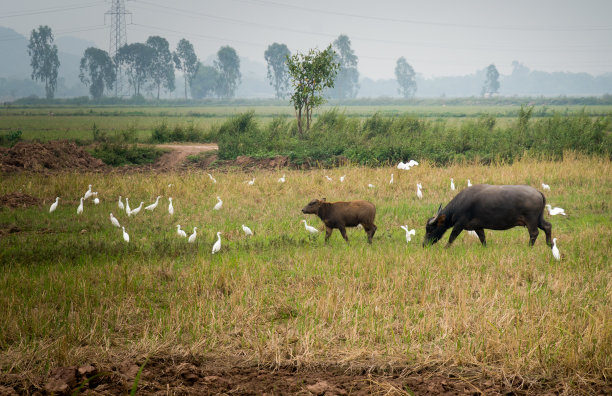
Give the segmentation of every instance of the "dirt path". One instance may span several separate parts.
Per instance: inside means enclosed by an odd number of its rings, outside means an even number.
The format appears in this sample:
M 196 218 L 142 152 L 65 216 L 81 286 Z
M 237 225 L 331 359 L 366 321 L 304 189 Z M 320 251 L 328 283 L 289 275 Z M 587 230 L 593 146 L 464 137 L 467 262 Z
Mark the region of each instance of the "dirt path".
M 214 151 L 218 150 L 218 145 L 213 143 L 209 144 L 165 144 L 155 145 L 159 148 L 173 150 L 161 156 L 154 166 L 157 169 L 166 171 L 178 169 L 188 156 L 208 151 Z

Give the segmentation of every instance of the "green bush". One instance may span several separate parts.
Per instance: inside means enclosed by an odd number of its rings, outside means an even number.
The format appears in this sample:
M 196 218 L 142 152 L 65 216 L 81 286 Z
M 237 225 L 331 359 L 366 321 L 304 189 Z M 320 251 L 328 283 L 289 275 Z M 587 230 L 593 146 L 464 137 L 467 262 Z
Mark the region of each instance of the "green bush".
M 0 146 L 6 146 L 11 147 L 15 145 L 17 143 L 22 140 L 22 131 L 20 130 L 14 130 L 16 131 L 12 131 L 5 135 L 0 135 Z
M 105 143 L 90 150 L 92 156 L 101 160 L 106 164 L 111 166 L 132 165 L 139 165 L 152 163 L 165 152 L 154 147 L 120 144 L 116 143 Z

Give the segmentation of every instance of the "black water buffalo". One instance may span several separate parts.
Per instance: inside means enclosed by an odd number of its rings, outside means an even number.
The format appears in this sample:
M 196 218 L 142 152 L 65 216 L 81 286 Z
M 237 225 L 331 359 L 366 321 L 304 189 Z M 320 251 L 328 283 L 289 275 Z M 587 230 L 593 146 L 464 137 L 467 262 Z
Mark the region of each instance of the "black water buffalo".
M 545 197 L 541 192 L 529 186 L 523 185 L 495 185 L 479 184 L 465 189 L 455 196 L 446 207 L 440 206 L 436 215 L 428 220 L 426 226 L 426 233 L 423 245 L 436 243 L 448 229 L 453 228 L 446 247 L 449 247 L 462 230 L 472 230 L 476 232 L 483 246 L 486 245 L 484 229 L 504 230 L 519 226 L 527 226 L 530 237 L 530 247 L 534 244 L 539 233 L 538 228 L 544 230 L 547 244 L 552 247 L 551 236 L 551 224 L 544 220 Z
M 348 242 L 348 238 L 346 234 L 346 227 L 355 227 L 361 224 L 366 232 L 368 239 L 368 243 L 372 243 L 372 238 L 377 229 L 376 225 L 374 225 L 374 220 L 376 212 L 375 206 L 369 202 L 360 200 L 356 201 L 342 202 L 326 202 L 325 197 L 320 200 L 314 199 L 307 204 L 301 211 L 306 214 L 315 214 L 324 222 L 326 229 L 325 241 L 327 242 L 334 228 L 339 229 L 344 239 Z

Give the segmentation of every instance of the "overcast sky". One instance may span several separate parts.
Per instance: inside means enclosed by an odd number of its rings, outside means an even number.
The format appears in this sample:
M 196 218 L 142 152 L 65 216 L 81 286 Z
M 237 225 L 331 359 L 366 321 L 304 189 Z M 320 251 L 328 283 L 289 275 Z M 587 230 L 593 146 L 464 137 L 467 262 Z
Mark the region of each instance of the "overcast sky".
M 496 65 L 501 74 L 510 74 L 512 61 L 517 60 L 532 69 L 547 71 L 589 72 L 596 75 L 612 71 L 612 0 L 388 0 L 368 1 L 346 0 L 186 0 L 128 0 L 125 8 L 132 13 L 127 18 L 127 42 L 144 42 L 149 35 L 159 35 L 168 39 L 173 50 L 180 38 L 186 38 L 193 43 L 198 56 L 202 59 L 214 54 L 221 46 L 230 45 L 242 56 L 264 63 L 263 51 L 273 42 L 285 43 L 292 52 L 325 47 L 341 34 L 347 35 L 358 58 L 360 75 L 372 78 L 394 78 L 395 61 L 403 55 L 417 72 L 429 77 L 470 74 L 492 63 Z M 0 0 L 0 26 L 9 27 L 28 37 L 31 30 L 42 24 L 50 25 L 57 37 L 72 36 L 92 41 L 100 48 L 109 50 L 110 18 L 104 15 L 111 6 L 111 0 Z

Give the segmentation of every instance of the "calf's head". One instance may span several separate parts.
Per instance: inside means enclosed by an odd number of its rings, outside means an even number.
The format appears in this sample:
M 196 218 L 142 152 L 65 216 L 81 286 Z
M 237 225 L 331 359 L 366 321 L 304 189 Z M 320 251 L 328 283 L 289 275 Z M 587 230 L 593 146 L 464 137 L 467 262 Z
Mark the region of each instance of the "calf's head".
M 440 205 L 437 214 L 433 217 L 429 218 L 426 224 L 426 230 L 425 237 L 423 243 L 424 247 L 430 244 L 435 244 L 443 235 L 448 228 L 449 228 L 446 224 L 446 215 L 440 213 L 443 205 Z
M 317 214 L 320 207 L 325 201 L 327 199 L 323 198 L 321 200 L 315 199 L 311 200 L 303 209 L 302 207 L 302 212 L 305 214 Z

